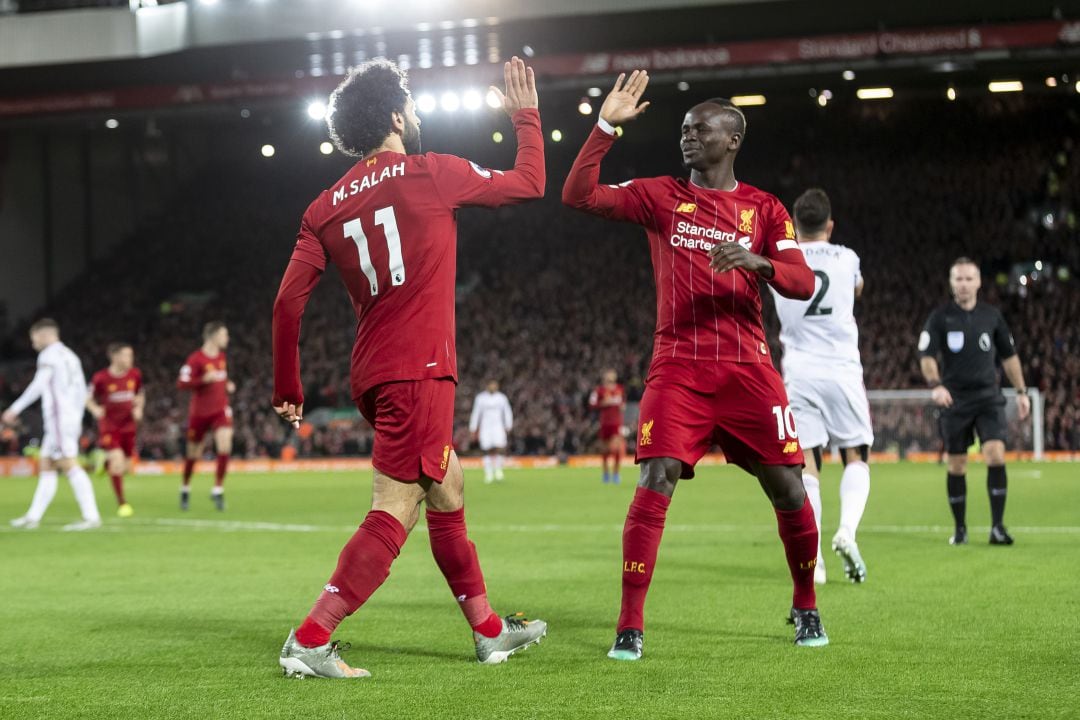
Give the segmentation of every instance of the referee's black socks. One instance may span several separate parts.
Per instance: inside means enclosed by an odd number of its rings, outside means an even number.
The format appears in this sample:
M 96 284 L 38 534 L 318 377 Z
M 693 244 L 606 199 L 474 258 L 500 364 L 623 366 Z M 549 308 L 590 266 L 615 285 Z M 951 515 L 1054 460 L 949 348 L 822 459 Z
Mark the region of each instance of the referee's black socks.
M 1007 495 L 1007 477 L 1005 465 L 989 466 L 987 473 L 987 487 L 991 511 L 992 524 L 995 526 L 1002 525 Z
M 959 474 L 947 473 L 947 489 L 948 499 L 954 518 L 957 529 L 966 526 L 965 518 L 966 512 L 966 474 Z M 1002 496 L 1002 507 L 1004 503 L 1004 499 Z

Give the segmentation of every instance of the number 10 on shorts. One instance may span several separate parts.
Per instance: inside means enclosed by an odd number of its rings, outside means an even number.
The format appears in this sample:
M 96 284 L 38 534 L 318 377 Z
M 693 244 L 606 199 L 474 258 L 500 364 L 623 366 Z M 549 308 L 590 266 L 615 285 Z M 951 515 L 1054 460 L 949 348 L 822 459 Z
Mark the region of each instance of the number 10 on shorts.
M 795 418 L 790 406 L 780 406 L 778 405 L 771 408 L 776 420 L 778 435 L 778 439 L 782 441 L 789 438 L 796 439 L 798 436 L 795 425 Z

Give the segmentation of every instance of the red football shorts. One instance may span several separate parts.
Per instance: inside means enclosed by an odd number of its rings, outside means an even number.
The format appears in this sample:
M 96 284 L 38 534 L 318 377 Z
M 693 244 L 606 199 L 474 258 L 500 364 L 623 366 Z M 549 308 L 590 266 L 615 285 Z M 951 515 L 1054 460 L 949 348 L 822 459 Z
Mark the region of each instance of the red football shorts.
M 101 449 L 108 451 L 119 449 L 123 452 L 124 456 L 129 458 L 134 456 L 136 433 L 135 429 L 116 429 L 104 426 L 99 426 L 99 445 Z
M 640 407 L 636 461 L 667 457 L 683 462 L 682 478 L 693 478 L 694 466 L 713 445 L 719 445 L 728 461 L 752 473 L 752 462 L 768 465 L 802 465 L 804 461 L 787 395 L 780 375 L 771 364 L 748 364 L 728 362 L 704 362 L 670 358 L 655 358 L 652 363 Z
M 600 426 L 599 437 L 600 440 L 606 442 L 613 438 L 621 435 L 621 424 L 603 424 Z
M 446 475 L 452 443 L 456 384 L 448 378 L 384 383 L 370 389 L 362 395 L 357 403 L 358 409 L 375 430 L 372 463 L 376 470 L 398 481 L 415 482 L 423 476 L 441 482 Z
M 232 412 L 231 407 L 227 406 L 221 411 L 210 415 L 189 417 L 187 436 L 188 442 L 202 442 L 207 432 L 226 427 L 232 427 Z

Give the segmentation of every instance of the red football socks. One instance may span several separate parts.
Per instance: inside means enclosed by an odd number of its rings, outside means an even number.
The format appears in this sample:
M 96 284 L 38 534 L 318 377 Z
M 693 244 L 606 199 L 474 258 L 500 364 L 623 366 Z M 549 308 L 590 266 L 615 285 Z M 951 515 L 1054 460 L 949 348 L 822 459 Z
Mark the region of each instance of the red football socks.
M 623 539 L 622 605 L 617 627 L 618 633 L 629 628 L 644 630 L 644 603 L 652 576 L 658 549 L 662 536 L 668 507 L 671 501 L 669 497 L 639 486 L 631 503 L 624 526 Z
M 112 485 L 118 504 L 122 505 L 126 503 L 123 490 L 123 476 L 116 474 L 110 474 L 110 477 Z
M 489 637 L 494 637 L 502 631 L 502 621 L 492 609 L 488 601 L 482 573 L 474 544 L 468 539 L 463 508 L 452 512 L 425 511 L 432 553 L 466 619 L 473 630 Z
M 185 487 L 189 487 L 195 464 L 195 460 L 191 459 L 185 459 L 183 467 L 182 484 Z
M 216 460 L 215 487 L 222 487 L 225 477 L 230 457 L 228 454 L 218 454 Z
M 407 537 L 405 529 L 397 519 L 388 513 L 380 511 L 371 511 L 340 553 L 336 569 L 307 617 L 296 633 L 297 640 L 302 646 L 313 647 L 327 644 L 331 634 L 346 617 L 356 611 L 388 577 L 391 564 L 397 557 Z
M 814 584 L 814 572 L 818 549 L 818 530 L 811 505 L 807 499 L 800 510 L 785 511 L 774 508 L 777 519 L 779 535 L 783 543 L 794 586 L 793 607 L 799 609 L 816 609 L 816 596 Z

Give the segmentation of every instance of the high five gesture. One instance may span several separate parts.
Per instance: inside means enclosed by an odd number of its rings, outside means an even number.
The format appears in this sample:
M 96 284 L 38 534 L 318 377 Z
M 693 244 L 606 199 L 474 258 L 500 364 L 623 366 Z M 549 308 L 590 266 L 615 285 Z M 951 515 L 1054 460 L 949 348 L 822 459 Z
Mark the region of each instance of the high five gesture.
M 651 103 L 647 102 L 639 103 L 649 81 L 647 71 L 641 70 L 634 70 L 627 79 L 625 73 L 619 75 L 612 90 L 605 99 L 600 111 L 600 118 L 611 125 L 616 126 L 628 121 L 635 119 L 643 113 Z

